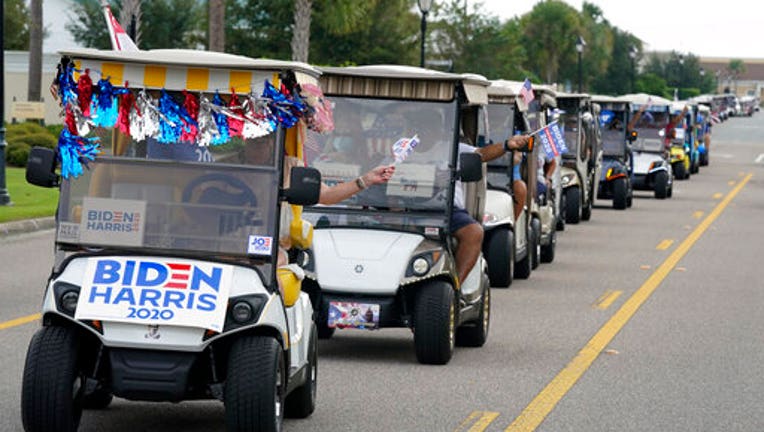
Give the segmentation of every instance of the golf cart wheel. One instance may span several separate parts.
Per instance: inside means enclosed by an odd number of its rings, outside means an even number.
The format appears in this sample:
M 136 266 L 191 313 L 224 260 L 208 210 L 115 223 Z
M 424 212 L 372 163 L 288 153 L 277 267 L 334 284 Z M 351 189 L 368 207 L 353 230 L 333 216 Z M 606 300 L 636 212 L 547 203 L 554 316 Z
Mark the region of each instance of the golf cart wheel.
M 575 224 L 579 223 L 581 218 L 581 192 L 579 186 L 571 186 L 564 191 L 566 205 L 564 210 L 565 212 L 565 222 Z
M 231 348 L 228 361 L 228 371 L 225 387 L 224 401 L 227 431 L 260 431 L 277 432 L 281 430 L 283 417 L 285 382 L 285 369 L 283 352 L 279 343 L 275 338 L 267 336 L 243 336 L 236 340 Z
M 532 258 L 535 248 L 534 237 L 531 229 L 530 228 L 526 230 L 526 253 L 523 259 L 515 263 L 514 272 L 514 278 L 519 279 L 527 279 L 530 277 L 532 270 Z
M 681 163 L 675 163 L 673 167 L 674 176 L 676 179 L 683 180 L 689 177 L 685 166 L 683 162 L 679 162 Z
M 534 246 L 531 250 L 532 254 L 531 258 L 532 268 L 534 271 L 538 267 L 540 263 L 541 247 L 541 223 L 538 217 L 534 217 L 531 221 L 531 233 L 533 240 L 533 246 Z
M 414 339 L 416 355 L 419 362 L 425 364 L 445 364 L 449 362 L 453 354 L 455 342 L 456 313 L 455 308 L 454 290 L 449 283 L 443 281 L 435 280 L 426 283 L 419 288 L 417 294 L 414 315 Z
M 557 208 L 555 213 L 556 215 L 556 231 L 565 231 L 565 218 L 566 198 L 565 194 L 561 193 L 560 199 L 560 203 L 559 208 Z
M 667 195 L 666 193 L 667 198 L 671 198 L 673 194 L 673 185 L 672 185 L 668 187 Z
M 699 173 L 699 166 L 700 168 L 699 158 L 697 158 L 691 162 L 691 168 L 690 170 L 691 174 L 695 174 Z
M 582 207 L 581 216 L 581 220 L 584 221 L 589 221 L 591 218 L 593 206 L 593 198 L 591 194 L 589 196 L 589 201 Z
M 628 198 L 627 181 L 625 177 L 621 177 L 613 180 L 613 208 L 620 210 L 626 209 L 628 204 Z
M 708 153 L 704 153 L 700 155 L 700 165 L 703 166 L 708 166 L 709 164 L 709 157 Z
M 302 385 L 294 390 L 287 397 L 285 403 L 285 416 L 291 418 L 305 418 L 309 416 L 314 412 L 316 402 L 317 380 L 318 369 L 317 364 L 317 329 L 315 324 L 312 325 L 310 340 L 308 350 L 308 374 L 306 382 Z
M 480 305 L 481 308 L 477 320 L 466 324 L 458 328 L 456 334 L 456 344 L 460 346 L 469 347 L 480 347 L 484 345 L 487 340 L 490 324 L 491 293 L 491 289 L 486 275 L 482 275 L 483 294 Z
M 511 286 L 514 267 L 514 233 L 506 227 L 500 227 L 488 233 L 487 240 L 484 244 L 484 256 L 486 257 L 488 266 L 488 275 L 490 282 L 490 286 L 504 288 Z
M 542 263 L 549 263 L 553 262 L 555 257 L 556 237 L 556 230 L 552 230 L 549 245 L 541 245 L 541 256 L 540 258 Z
M 328 327 L 326 320 L 325 319 L 318 323 L 317 330 L 317 335 L 319 339 L 330 339 L 334 334 L 336 329 L 332 327 Z
M 83 396 L 82 401 L 82 405 L 83 409 L 100 410 L 107 408 L 113 400 L 113 395 L 107 391 L 102 389 L 99 389 L 88 395 Z
M 660 171 L 655 174 L 654 193 L 656 199 L 665 199 L 668 195 L 668 172 L 664 171 Z
M 78 429 L 82 412 L 82 379 L 78 369 L 78 351 L 79 345 L 76 332 L 71 327 L 53 326 L 41 328 L 33 337 L 28 348 L 22 384 L 21 411 L 24 430 L 28 432 L 39 432 L 56 431 L 73 432 Z

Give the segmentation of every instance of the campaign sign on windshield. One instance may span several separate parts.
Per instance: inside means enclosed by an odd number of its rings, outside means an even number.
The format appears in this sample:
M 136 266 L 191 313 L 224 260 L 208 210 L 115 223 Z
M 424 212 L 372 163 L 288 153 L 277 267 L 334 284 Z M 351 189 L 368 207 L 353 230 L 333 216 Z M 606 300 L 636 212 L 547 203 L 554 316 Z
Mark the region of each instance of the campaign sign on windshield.
M 146 201 L 88 197 L 84 197 L 79 232 L 81 243 L 126 246 L 142 246 L 146 214 Z
M 146 324 L 163 324 L 204 328 L 219 331 L 223 328 L 233 269 L 230 265 L 179 259 L 110 257 L 88 259 L 75 316 L 76 319 L 99 320 Z

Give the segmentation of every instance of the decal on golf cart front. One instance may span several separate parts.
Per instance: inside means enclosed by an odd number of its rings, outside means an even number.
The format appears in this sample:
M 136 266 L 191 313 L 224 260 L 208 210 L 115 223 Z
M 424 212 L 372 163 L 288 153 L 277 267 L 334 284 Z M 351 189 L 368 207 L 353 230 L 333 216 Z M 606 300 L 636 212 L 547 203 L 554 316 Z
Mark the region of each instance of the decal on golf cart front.
M 76 319 L 105 320 L 132 323 L 158 324 L 159 323 L 220 330 L 224 322 L 232 271 L 232 267 L 227 265 L 179 260 L 152 260 L 117 258 L 94 258 L 89 260 L 84 274 L 82 288 L 76 311 Z

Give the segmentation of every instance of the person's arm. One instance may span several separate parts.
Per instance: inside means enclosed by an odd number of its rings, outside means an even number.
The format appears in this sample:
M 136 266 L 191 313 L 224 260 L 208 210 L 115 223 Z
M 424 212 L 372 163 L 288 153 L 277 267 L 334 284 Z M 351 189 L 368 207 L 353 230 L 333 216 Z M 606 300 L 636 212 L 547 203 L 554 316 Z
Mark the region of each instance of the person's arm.
M 680 120 L 684 118 L 688 110 L 688 105 L 685 105 L 683 109 L 680 114 L 676 115 L 671 121 L 669 129 L 674 129 L 679 122 Z
M 634 128 L 639 119 L 640 119 L 642 114 L 645 110 L 647 106 L 646 104 L 641 106 L 637 113 L 633 116 L 629 123 L 627 127 L 627 133 L 630 133 Z
M 364 189 L 373 185 L 386 182 L 393 176 L 395 169 L 395 165 L 387 165 L 374 168 L 356 179 L 352 181 L 344 182 L 333 186 L 329 186 L 322 183 L 320 194 L 319 203 L 325 205 L 329 205 L 338 203 L 350 197 Z
M 544 173 L 547 183 L 551 184 L 551 180 L 554 173 L 556 169 L 556 160 L 552 157 L 545 165 Z
M 475 152 L 479 153 L 483 162 L 487 162 L 498 158 L 505 154 L 507 151 L 518 150 L 525 148 L 528 145 L 529 135 L 515 135 L 504 142 L 496 143 L 476 149 Z

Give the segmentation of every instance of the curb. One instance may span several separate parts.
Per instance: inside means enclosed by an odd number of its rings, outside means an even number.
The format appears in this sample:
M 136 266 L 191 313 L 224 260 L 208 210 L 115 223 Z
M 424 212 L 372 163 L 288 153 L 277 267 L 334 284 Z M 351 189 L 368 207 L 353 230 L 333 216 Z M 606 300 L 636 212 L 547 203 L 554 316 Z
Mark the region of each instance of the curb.
M 43 217 L 45 218 L 28 219 L 4 223 L 0 223 L 0 238 L 22 233 L 26 233 L 48 229 L 53 229 L 55 226 L 55 217 Z

